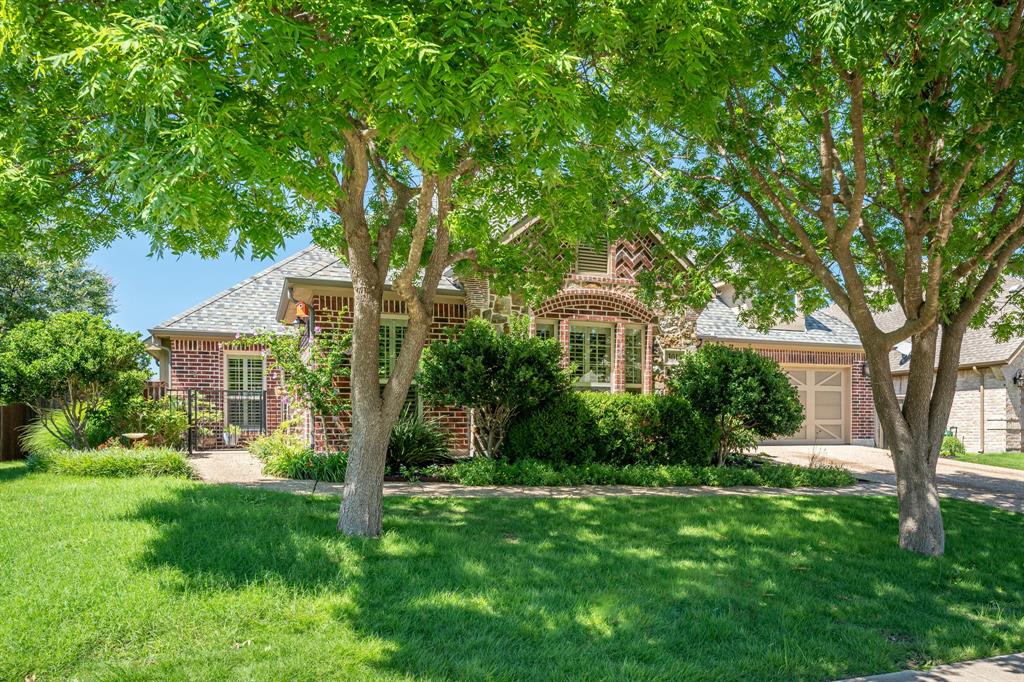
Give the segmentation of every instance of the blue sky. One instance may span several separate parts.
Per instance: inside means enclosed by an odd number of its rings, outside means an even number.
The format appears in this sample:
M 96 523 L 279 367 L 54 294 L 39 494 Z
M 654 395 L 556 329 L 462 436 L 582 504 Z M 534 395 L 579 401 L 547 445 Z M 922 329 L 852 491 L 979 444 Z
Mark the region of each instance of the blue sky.
M 96 252 L 89 257 L 89 263 L 111 277 L 115 286 L 114 294 L 117 310 L 111 317 L 114 324 L 126 330 L 139 332 L 147 337 L 149 328 L 226 288 L 268 267 L 273 262 L 311 244 L 310 236 L 306 234 L 287 240 L 285 247 L 274 258 L 263 260 L 240 259 L 229 253 L 217 259 L 210 260 L 191 255 L 176 256 L 168 254 L 161 258 L 149 256 L 149 243 L 147 238 L 119 239 L 109 247 Z

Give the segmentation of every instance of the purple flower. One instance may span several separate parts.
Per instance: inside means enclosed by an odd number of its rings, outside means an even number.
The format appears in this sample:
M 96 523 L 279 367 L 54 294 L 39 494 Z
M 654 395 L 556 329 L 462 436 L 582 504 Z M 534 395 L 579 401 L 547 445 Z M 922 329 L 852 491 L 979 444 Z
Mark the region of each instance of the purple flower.
M 236 333 L 234 336 L 234 337 L 236 340 L 241 338 L 241 334 L 236 332 Z
M 322 330 L 321 327 L 317 326 L 315 327 L 314 328 L 314 333 L 317 334 L 321 333 Z

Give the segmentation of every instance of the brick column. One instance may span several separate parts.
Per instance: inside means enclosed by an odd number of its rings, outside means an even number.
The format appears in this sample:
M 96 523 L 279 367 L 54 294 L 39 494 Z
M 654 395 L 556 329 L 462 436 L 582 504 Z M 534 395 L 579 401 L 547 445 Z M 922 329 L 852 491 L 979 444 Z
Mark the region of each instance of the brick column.
M 645 330 L 643 364 L 642 387 L 643 393 L 653 393 L 653 348 L 654 328 L 654 324 L 648 324 Z
M 614 329 L 614 348 L 612 370 L 611 392 L 615 393 L 624 391 L 625 379 L 625 325 L 621 322 L 616 322 Z
M 557 330 L 559 342 L 562 351 L 561 366 L 566 368 L 569 364 L 569 320 L 565 319 L 557 320 Z

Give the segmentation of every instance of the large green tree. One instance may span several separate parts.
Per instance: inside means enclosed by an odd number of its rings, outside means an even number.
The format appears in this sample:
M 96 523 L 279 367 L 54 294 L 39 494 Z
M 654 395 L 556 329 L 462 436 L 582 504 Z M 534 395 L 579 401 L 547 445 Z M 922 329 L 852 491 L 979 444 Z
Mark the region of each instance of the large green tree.
M 722 64 L 714 87 L 690 87 L 665 36 L 687 30 L 687 16 L 664 18 L 660 3 L 636 4 L 627 49 L 616 55 L 617 87 L 652 118 L 644 129 L 648 164 L 672 235 L 694 250 L 704 293 L 716 278 L 729 277 L 747 303 L 745 319 L 762 327 L 833 302 L 855 325 L 865 350 L 876 411 L 895 464 L 899 502 L 899 544 L 904 548 L 933 556 L 944 552 L 944 533 L 935 476 L 938 453 L 955 392 L 962 339 L 968 327 L 994 320 L 1000 333 L 1011 333 L 1021 320 L 992 309 L 1008 275 L 1024 271 L 1024 47 L 1021 34 L 1024 1 L 843 2 L 839 0 L 748 4 L 723 24 L 733 61 Z M 909 378 L 903 402 L 894 389 L 888 358 L 895 344 L 910 340 Z M 876 313 L 893 309 L 882 324 Z
M 47 0 L 25 0 L 0 4 L 0 121 L 0 212 L 5 248 L 31 245 L 63 251 L 87 248 L 125 232 L 145 232 L 157 250 L 270 254 L 285 237 L 313 225 L 316 241 L 335 250 L 350 267 L 354 291 L 351 374 L 353 421 L 340 530 L 372 537 L 381 531 L 381 497 L 386 445 L 426 342 L 438 282 L 448 268 L 480 268 L 502 281 L 502 273 L 523 273 L 526 255 L 498 239 L 504 227 L 528 213 L 547 219 L 530 241 L 555 246 L 605 227 L 595 217 L 610 213 L 603 190 L 617 175 L 597 150 L 605 121 L 615 119 L 593 60 L 579 59 L 580 45 L 601 53 L 621 18 L 612 6 L 557 2 L 358 0 L 189 1 L 121 0 L 102 3 L 54 3 Z M 383 295 L 389 287 L 403 300 L 410 320 L 404 345 L 385 386 L 379 385 L 377 337 Z M 558 280 L 568 262 L 554 259 L 527 272 L 529 290 L 539 290 Z M 590 177 L 584 192 L 568 191 L 563 178 L 583 166 Z M 694 50 L 710 52 L 707 42 L 693 41 Z
M 77 260 L 47 260 L 22 252 L 0 252 L 0 335 L 22 322 L 34 319 L 42 319 L 59 312 L 83 311 L 107 317 L 114 309 L 112 297 L 113 285 L 107 276 Z
M 148 357 L 139 336 L 113 327 L 103 318 L 83 312 L 58 313 L 48 319 L 23 322 L 0 338 L 0 403 L 23 403 L 33 407 L 47 430 L 68 447 L 82 449 L 88 447 L 87 433 L 88 423 L 105 397 L 140 394 L 147 375 Z

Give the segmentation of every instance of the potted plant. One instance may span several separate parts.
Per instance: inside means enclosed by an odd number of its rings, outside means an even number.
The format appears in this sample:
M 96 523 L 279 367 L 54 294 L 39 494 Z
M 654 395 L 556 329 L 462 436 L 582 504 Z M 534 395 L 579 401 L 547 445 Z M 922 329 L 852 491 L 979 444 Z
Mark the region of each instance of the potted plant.
M 224 442 L 227 447 L 237 447 L 241 434 L 241 427 L 236 424 L 229 424 L 223 434 Z

